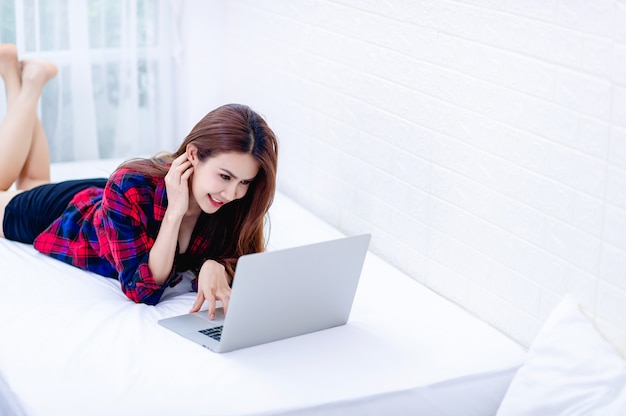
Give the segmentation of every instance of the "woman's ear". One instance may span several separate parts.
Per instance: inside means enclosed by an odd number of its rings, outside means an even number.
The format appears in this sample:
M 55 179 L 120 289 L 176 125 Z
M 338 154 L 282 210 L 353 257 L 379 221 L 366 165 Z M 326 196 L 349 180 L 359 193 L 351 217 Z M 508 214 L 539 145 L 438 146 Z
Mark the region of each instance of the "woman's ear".
M 188 144 L 186 147 L 186 152 L 187 158 L 192 164 L 194 166 L 199 162 L 198 155 L 198 151 L 197 147 L 193 144 Z

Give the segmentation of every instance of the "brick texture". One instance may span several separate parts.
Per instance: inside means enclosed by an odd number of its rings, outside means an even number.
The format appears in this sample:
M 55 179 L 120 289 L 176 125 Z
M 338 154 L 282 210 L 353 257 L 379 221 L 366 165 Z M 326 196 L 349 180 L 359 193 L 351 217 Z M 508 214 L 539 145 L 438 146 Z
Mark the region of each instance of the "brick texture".
M 219 16 L 212 17 L 223 31 L 217 40 L 224 55 L 213 61 L 221 67 L 225 78 L 219 80 L 219 99 L 223 102 L 246 102 L 265 115 L 280 137 L 281 145 L 279 184 L 281 190 L 346 233 L 372 232 L 372 250 L 411 276 L 527 346 L 562 295 L 572 293 L 581 299 L 607 337 L 623 354 L 626 350 L 626 62 L 626 3 L 621 0 L 543 0 L 512 2 L 497 0 L 401 0 L 379 1 L 343 0 L 237 0 L 222 3 Z M 198 51 L 202 39 L 189 39 Z M 209 93 L 210 84 L 194 93 Z

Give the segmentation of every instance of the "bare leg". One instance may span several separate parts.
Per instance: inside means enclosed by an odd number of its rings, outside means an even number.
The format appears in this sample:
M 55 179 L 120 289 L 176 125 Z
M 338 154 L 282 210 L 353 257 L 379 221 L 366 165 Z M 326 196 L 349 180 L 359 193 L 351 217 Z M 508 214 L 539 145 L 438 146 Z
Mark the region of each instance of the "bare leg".
M 50 178 L 50 172 L 49 149 L 47 139 L 39 118 L 37 116 L 35 123 L 30 151 L 28 156 L 20 173 L 16 179 L 16 187 L 19 189 L 28 189 L 43 183 L 49 182 Z M 22 83 L 21 77 L 24 63 L 18 61 L 17 51 L 15 45 L 9 44 L 0 45 L 0 74 L 4 78 L 7 97 L 7 110 L 12 109 L 15 102 L 20 92 Z
M 4 79 L 7 96 L 7 115 L 0 125 L 0 237 L 4 237 L 2 223 L 6 206 L 13 197 L 24 189 L 29 189 L 42 183 L 49 182 L 49 154 L 46 136 L 36 113 L 37 105 L 45 83 L 56 75 L 57 69 L 51 62 L 27 61 L 21 64 L 17 58 L 17 52 L 14 45 L 0 45 L 0 76 Z M 18 189 L 10 192 L 7 190 L 15 181 Z
M 11 44 L 0 44 L 0 75 L 3 78 L 7 95 L 7 109 L 11 109 L 21 90 L 21 75 L 22 67 L 18 60 L 16 46 Z
M 36 186 L 50 182 L 50 161 L 48 141 L 44 129 L 37 115 L 33 131 L 31 147 L 27 158 L 21 171 L 16 180 L 16 185 L 17 189 L 31 189 Z M 22 67 L 30 65 L 42 65 L 38 62 L 23 61 Z M 54 73 L 56 76 L 56 67 L 54 67 Z M 47 68 L 44 70 L 51 70 L 51 68 Z
M 7 190 L 16 180 L 18 189 L 28 189 L 39 184 L 49 181 L 49 160 L 45 135 L 38 120 L 36 112 L 38 102 L 45 83 L 56 75 L 58 69 L 51 62 L 41 61 L 24 61 L 21 74 L 21 87 L 16 80 L 16 74 L 19 81 L 19 64 L 13 45 L 0 45 L 0 75 L 4 79 L 7 86 L 7 95 L 8 109 L 7 114 L 0 127 L 0 190 Z M 46 163 L 43 170 L 40 163 Z
M 7 97 L 7 112 L 12 108 L 21 88 L 21 66 L 18 61 L 17 56 L 17 51 L 14 45 L 0 45 L 0 74 L 4 80 Z M 2 221 L 4 217 L 4 211 L 6 206 L 10 200 L 17 192 L 0 190 L 0 236 L 4 237 L 2 226 Z

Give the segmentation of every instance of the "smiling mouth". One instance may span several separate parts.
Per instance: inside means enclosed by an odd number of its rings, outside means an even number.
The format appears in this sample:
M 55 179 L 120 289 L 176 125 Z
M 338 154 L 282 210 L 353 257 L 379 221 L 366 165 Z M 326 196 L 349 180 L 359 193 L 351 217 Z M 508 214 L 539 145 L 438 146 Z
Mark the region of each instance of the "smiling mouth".
M 215 199 L 210 195 L 209 194 L 209 199 L 212 204 L 213 205 L 217 207 L 221 207 L 223 204 L 224 206 L 224 202 Z

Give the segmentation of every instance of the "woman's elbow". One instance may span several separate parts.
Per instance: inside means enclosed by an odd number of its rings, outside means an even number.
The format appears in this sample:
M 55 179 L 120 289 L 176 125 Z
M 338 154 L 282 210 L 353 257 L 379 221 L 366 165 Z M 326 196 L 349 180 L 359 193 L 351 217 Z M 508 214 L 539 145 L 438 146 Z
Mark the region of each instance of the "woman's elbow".
M 131 280 L 121 285 L 123 293 L 131 300 L 136 303 L 141 303 L 149 305 L 155 305 L 159 302 L 164 290 L 160 285 L 147 285 L 141 282 L 136 282 Z

